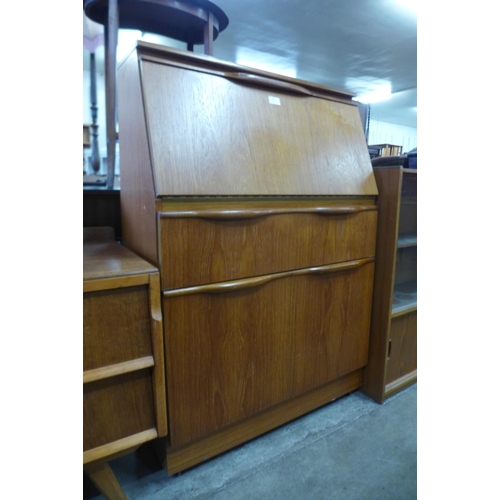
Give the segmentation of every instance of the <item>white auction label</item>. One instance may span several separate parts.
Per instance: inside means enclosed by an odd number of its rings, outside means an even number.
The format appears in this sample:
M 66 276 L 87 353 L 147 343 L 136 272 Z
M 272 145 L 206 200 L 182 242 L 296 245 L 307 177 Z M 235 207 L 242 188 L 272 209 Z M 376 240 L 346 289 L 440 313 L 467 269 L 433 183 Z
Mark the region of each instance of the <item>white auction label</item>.
M 269 96 L 268 97 L 269 103 L 273 105 L 281 105 L 279 97 Z

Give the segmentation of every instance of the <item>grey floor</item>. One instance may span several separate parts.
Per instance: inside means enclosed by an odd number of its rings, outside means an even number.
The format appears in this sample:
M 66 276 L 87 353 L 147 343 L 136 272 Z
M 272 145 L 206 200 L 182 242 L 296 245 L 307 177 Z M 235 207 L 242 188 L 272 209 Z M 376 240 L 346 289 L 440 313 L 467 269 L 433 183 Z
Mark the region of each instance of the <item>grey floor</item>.
M 250 442 L 176 476 L 168 477 L 156 460 L 151 447 L 146 444 L 134 454 L 111 462 L 111 466 L 129 500 L 143 499 L 154 500 L 266 500 L 409 500 L 417 498 L 417 388 L 416 384 L 388 399 L 382 406 L 357 391 Z M 104 498 L 84 476 L 84 499 L 100 500 Z

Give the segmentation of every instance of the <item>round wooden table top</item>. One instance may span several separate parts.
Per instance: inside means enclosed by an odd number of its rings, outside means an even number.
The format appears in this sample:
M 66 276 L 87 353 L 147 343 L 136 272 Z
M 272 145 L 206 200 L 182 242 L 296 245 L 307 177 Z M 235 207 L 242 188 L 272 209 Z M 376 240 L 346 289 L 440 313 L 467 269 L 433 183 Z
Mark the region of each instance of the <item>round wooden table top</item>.
M 228 26 L 229 20 L 225 13 L 217 5 L 207 0 L 118 0 L 119 12 L 119 27 L 125 29 L 134 29 L 161 35 L 191 44 L 204 44 L 204 30 L 207 23 L 209 13 L 213 13 L 213 40 Z M 107 21 L 108 0 L 83 0 L 83 7 L 86 15 L 95 22 L 105 25 Z

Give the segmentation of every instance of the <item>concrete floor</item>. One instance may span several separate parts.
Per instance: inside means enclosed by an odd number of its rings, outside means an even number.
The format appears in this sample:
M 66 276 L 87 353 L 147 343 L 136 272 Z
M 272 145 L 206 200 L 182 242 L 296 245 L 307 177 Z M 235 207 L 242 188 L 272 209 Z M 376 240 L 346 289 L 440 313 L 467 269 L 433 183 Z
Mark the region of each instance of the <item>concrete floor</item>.
M 248 443 L 173 477 L 168 477 L 156 460 L 151 447 L 147 443 L 134 454 L 111 462 L 111 466 L 129 500 L 266 500 L 411 500 L 417 498 L 417 388 L 416 384 L 389 398 L 382 406 L 357 391 Z M 84 499 L 102 500 L 104 498 L 84 476 Z

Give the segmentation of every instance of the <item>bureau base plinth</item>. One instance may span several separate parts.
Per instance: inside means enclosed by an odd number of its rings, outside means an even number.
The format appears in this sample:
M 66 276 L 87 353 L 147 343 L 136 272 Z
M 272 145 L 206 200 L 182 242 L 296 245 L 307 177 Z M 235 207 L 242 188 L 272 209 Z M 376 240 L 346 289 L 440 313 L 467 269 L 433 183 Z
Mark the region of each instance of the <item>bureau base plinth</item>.
M 359 388 L 362 380 L 362 370 L 360 369 L 348 374 L 306 394 L 285 402 L 228 428 L 224 429 L 192 443 L 175 449 L 167 447 L 166 458 L 164 466 L 169 475 L 178 473 L 203 462 L 247 441 L 265 433 L 326 404 Z

